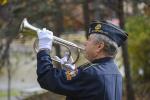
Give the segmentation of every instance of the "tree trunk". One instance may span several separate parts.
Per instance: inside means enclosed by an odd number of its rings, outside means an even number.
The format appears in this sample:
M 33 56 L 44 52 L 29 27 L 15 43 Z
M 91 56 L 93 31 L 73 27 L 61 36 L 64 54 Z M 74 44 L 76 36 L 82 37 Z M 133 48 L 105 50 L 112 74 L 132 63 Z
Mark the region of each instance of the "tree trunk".
M 104 13 L 102 10 L 105 8 L 101 7 L 105 4 L 102 3 L 102 0 L 95 0 L 93 1 L 94 13 L 94 19 L 97 20 L 104 20 L 104 16 L 105 18 Z
M 6 61 L 7 59 L 6 63 L 8 76 L 8 91 L 7 89 L 8 94 L 8 96 L 7 94 L 8 100 L 11 100 L 11 69 L 9 57 L 9 52 L 10 48 L 9 50 L 10 46 L 10 45 L 12 41 L 11 37 L 10 39 L 7 40 L 6 49 L 7 47 L 6 51 L 7 57 Z
M 130 65 L 128 51 L 127 46 L 127 42 L 125 42 L 122 47 L 122 53 L 124 65 L 125 72 L 126 82 L 126 88 L 127 96 L 127 100 L 135 100 L 133 87 L 132 86 L 132 81 L 130 71 Z M 120 21 L 120 26 L 123 30 L 124 28 L 124 23 L 125 25 L 124 17 L 123 4 L 123 0 L 118 0 L 118 9 L 117 14 Z
M 11 37 L 6 39 L 6 44 L 2 46 L 5 46 L 2 48 L 5 48 L 0 58 L 2 61 L 0 64 L 2 66 L 7 66 L 8 80 L 8 85 L 7 92 L 7 96 L 8 100 L 10 100 L 11 94 L 11 69 L 9 57 L 9 53 L 10 45 L 13 39 Z
M 55 20 L 55 36 L 60 37 L 60 34 L 64 31 L 63 22 L 63 14 L 61 8 L 61 4 L 59 0 L 54 0 L 54 2 L 57 7 L 57 11 L 55 13 L 57 14 L 53 17 L 56 17 L 54 18 Z M 58 57 L 62 57 L 61 56 L 60 50 L 61 51 L 60 45 L 56 44 L 55 45 L 56 54 Z
M 89 32 L 88 27 L 90 19 L 89 16 L 89 11 L 88 0 L 83 0 L 82 4 L 83 12 L 84 20 L 84 24 L 85 28 L 84 26 L 85 30 L 86 34 L 85 35 L 87 39 L 88 37 L 88 30 Z

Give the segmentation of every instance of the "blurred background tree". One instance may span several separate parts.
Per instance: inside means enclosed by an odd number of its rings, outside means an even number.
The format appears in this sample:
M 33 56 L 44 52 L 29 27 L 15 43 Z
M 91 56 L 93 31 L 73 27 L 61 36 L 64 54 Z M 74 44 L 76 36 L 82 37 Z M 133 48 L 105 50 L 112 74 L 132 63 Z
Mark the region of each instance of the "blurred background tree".
M 133 7 L 133 12 L 129 14 L 126 15 L 128 15 L 126 18 L 126 23 L 125 27 L 127 32 L 128 32 L 129 36 L 128 42 L 129 46 L 128 47 L 130 58 L 131 65 L 131 69 L 132 73 L 131 74 L 133 78 L 133 82 L 134 88 L 136 92 L 137 99 L 142 100 L 148 100 L 150 91 L 150 84 L 149 86 L 150 80 L 149 81 L 150 73 L 150 67 L 149 69 L 150 61 L 149 63 L 150 57 L 150 46 L 148 46 L 148 45 L 150 41 L 149 37 L 150 35 L 150 24 L 148 23 L 150 20 L 150 1 L 148 0 L 133 0 L 132 2 L 130 1 Z
M 6 40 L 10 39 L 11 41 L 10 43 L 16 38 L 19 32 L 19 29 L 21 21 L 26 17 L 29 21 L 29 22 L 38 27 L 43 28 L 45 27 L 54 32 L 54 35 L 58 36 L 58 37 L 66 31 L 70 32 L 77 31 L 83 28 L 82 8 L 82 4 L 80 1 L 62 0 L 30 0 L 32 1 L 24 0 L 20 1 L 16 0 L 12 0 L 7 3 L 8 4 L 2 5 L 0 5 L 0 24 L 1 28 L 0 32 L 1 40 L 1 47 L 5 48 L 3 44 L 2 39 Z M 59 56 L 60 56 L 60 50 L 59 46 L 56 46 L 56 55 Z M 5 54 L 7 53 L 2 53 L 6 50 L 1 49 L 0 58 L 4 58 L 2 56 L 4 55 L 6 58 Z M 36 36 L 37 35 L 31 34 L 27 34 L 27 39 L 30 37 Z M 3 65 L 2 62 L 3 64 L 5 60 L 1 60 L 1 65 Z
M 137 79 L 145 82 L 146 81 L 150 81 L 150 66 L 149 68 L 150 62 L 150 45 L 149 47 L 150 39 L 150 22 L 149 24 L 150 20 L 150 17 L 148 16 L 136 16 L 132 17 L 130 17 L 127 19 L 126 28 L 127 32 L 128 30 L 129 36 L 129 48 L 131 60 L 134 74 L 133 76 Z

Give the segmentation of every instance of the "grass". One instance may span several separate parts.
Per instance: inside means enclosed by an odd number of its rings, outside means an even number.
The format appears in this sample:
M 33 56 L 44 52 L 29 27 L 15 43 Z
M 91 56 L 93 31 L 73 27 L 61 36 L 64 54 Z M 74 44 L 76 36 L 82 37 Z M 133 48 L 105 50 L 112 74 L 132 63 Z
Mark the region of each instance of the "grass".
M 7 91 L 4 91 L 0 90 L 0 97 L 7 97 L 8 95 Z M 20 94 L 18 91 L 14 90 L 11 91 L 11 96 L 19 96 Z

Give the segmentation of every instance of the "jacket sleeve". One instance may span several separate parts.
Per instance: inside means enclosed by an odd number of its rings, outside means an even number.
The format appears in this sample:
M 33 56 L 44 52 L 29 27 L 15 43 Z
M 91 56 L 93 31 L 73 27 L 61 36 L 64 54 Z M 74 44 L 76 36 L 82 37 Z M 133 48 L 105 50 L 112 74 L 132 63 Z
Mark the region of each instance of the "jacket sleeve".
M 80 73 L 80 69 L 78 73 L 74 78 L 73 76 L 72 80 L 66 80 L 65 70 L 54 68 L 53 67 L 52 61 L 50 57 L 49 52 L 47 50 L 43 50 L 41 51 L 37 54 L 37 74 L 38 78 L 37 79 L 41 87 L 45 89 L 59 94 L 66 95 L 79 95 L 82 90 L 83 89 L 79 86 L 81 86 L 82 82 L 78 82 L 80 81 L 80 78 L 78 78 L 83 76 Z

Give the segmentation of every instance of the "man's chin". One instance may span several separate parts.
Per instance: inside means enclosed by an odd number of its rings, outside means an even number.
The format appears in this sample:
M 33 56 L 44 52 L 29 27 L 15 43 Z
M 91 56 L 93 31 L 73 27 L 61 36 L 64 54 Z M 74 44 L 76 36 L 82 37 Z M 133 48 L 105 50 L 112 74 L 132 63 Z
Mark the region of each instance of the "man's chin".
M 91 62 L 88 56 L 86 55 L 84 55 L 85 58 L 90 62 Z

